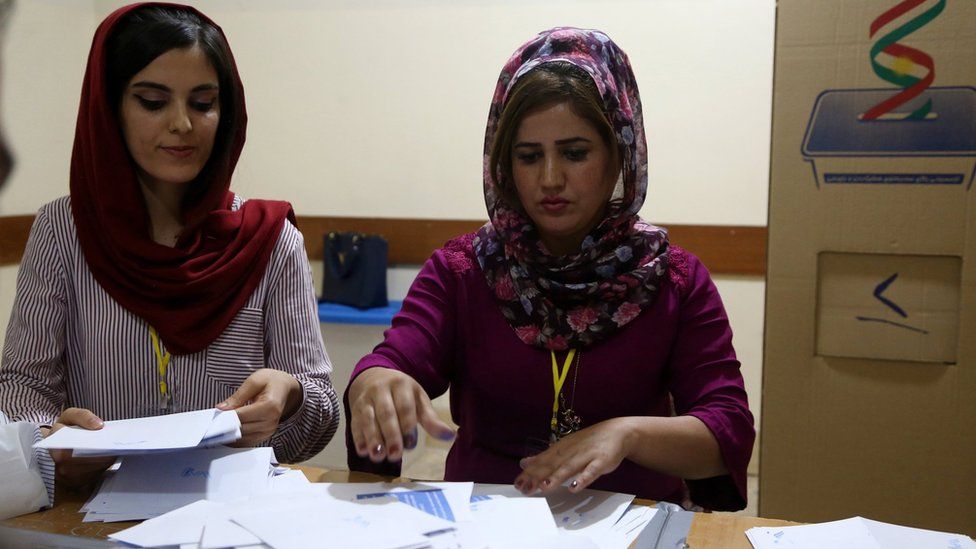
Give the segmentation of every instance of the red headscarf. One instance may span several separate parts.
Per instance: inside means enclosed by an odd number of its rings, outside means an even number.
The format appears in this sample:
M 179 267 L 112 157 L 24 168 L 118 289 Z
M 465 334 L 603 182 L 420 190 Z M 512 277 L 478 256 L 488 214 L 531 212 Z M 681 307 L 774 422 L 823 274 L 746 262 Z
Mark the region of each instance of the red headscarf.
M 189 354 L 203 350 L 224 331 L 262 279 L 286 218 L 295 221 L 291 206 L 285 202 L 249 200 L 238 211 L 230 211 L 235 195 L 229 191 L 231 177 L 245 141 L 246 119 L 242 85 L 233 58 L 229 57 L 232 77 L 238 98 L 236 113 L 237 127 L 229 146 L 209 161 L 208 178 L 190 183 L 207 187 L 198 200 L 184 206 L 184 229 L 174 249 L 155 243 L 150 236 L 148 215 L 132 161 L 124 143 L 115 106 L 110 104 L 107 82 L 107 43 L 119 21 L 132 11 L 150 5 L 167 6 L 194 13 L 210 24 L 214 23 L 191 7 L 172 4 L 149 3 L 123 7 L 107 17 L 95 32 L 81 95 L 70 173 L 71 204 L 80 244 L 91 272 L 103 289 L 118 303 L 156 328 L 168 349 L 175 354 Z

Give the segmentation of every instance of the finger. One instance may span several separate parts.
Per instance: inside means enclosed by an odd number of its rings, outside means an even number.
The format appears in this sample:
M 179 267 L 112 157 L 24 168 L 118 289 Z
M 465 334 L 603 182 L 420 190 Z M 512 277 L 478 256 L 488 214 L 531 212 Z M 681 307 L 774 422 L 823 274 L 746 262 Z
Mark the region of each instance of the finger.
M 81 408 L 67 408 L 61 414 L 51 430 L 52 433 L 62 426 L 77 426 L 92 430 L 97 430 L 102 428 L 104 423 L 99 417 L 89 410 Z
M 350 426 L 356 452 L 359 457 L 364 458 L 368 456 L 369 450 L 370 438 L 374 436 L 371 430 L 375 429 L 375 413 L 372 407 L 371 403 L 361 403 L 357 402 L 352 411 L 350 421 Z
M 400 423 L 397 415 L 397 411 L 391 395 L 387 394 L 374 401 L 374 407 L 376 411 L 376 423 L 383 440 L 379 443 L 385 446 L 385 451 L 376 452 L 379 456 L 380 459 L 386 458 L 392 461 L 397 461 L 402 453 L 402 434 L 400 430 Z
M 264 388 L 265 384 L 255 380 L 253 375 L 248 377 L 232 395 L 216 406 L 218 409 L 225 410 L 235 409 L 242 406 L 253 400 Z
M 571 480 L 568 486 L 571 492 L 578 492 L 586 488 L 599 477 L 606 473 L 605 467 L 601 467 L 598 460 L 593 460 L 583 470 Z
M 414 396 L 415 394 L 411 387 L 407 386 L 402 386 L 397 388 L 394 392 L 393 398 L 399 424 L 400 433 L 403 435 L 404 446 L 411 446 L 416 444 L 416 437 L 408 443 L 406 435 L 411 432 L 415 433 L 417 424 L 417 409 L 418 403 Z
M 549 475 L 544 477 L 541 482 L 542 493 L 547 494 L 551 493 L 581 473 L 590 462 L 590 458 L 570 458 L 558 465 Z
M 273 401 L 267 400 L 259 400 L 236 408 L 236 412 L 242 425 L 246 423 L 252 423 L 260 421 L 274 421 L 276 424 L 280 418 L 281 410 Z
M 417 399 L 418 421 L 427 433 L 436 438 L 443 441 L 453 441 L 456 435 L 453 429 L 439 418 L 428 396 L 422 390 L 418 389 L 420 394 Z

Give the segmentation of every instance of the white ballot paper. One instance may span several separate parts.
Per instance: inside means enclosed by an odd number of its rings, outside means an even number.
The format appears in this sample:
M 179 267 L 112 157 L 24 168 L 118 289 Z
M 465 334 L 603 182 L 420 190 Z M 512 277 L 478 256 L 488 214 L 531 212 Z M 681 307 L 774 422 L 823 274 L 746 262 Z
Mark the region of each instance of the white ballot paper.
M 217 448 L 213 449 L 196 449 L 158 454 L 124 456 L 118 471 L 101 486 L 97 494 L 84 507 L 94 520 L 134 520 L 155 517 L 201 499 L 218 502 L 244 498 L 271 490 L 275 460 L 272 448 L 252 448 L 248 449 Z
M 473 486 L 472 482 L 405 482 L 401 483 L 324 483 L 316 486 L 317 489 L 325 490 L 332 498 L 348 501 L 363 501 L 371 498 L 392 497 L 406 504 L 439 518 L 454 522 L 463 522 L 471 520 L 470 502 Z
M 824 523 L 782 527 L 757 527 L 746 530 L 746 536 L 756 549 L 770 548 L 789 549 L 818 549 L 824 547 L 842 547 L 850 549 L 912 549 L 916 548 L 975 549 L 976 545 L 973 540 L 964 535 L 939 532 L 895 525 L 857 517 Z
M 574 494 L 564 487 L 549 496 L 524 496 L 511 485 L 475 484 L 472 493 L 472 502 L 486 499 L 515 498 L 545 499 L 558 529 L 570 534 L 586 536 L 603 547 L 626 547 L 627 544 L 603 543 L 602 540 L 616 540 L 620 543 L 620 537 L 612 534 L 613 528 L 627 510 L 634 498 L 633 495 L 586 489 Z M 643 522 L 645 527 L 650 518 Z
M 355 502 L 320 498 L 314 499 L 303 499 L 291 504 L 232 514 L 231 519 L 275 549 L 302 549 L 315 546 L 350 547 L 367 547 L 377 549 L 390 549 L 424 547 L 430 546 L 429 535 L 436 535 L 453 529 L 455 525 L 451 522 L 431 515 L 400 502 L 386 498 Z
M 210 409 L 190 412 L 104 422 L 102 429 L 88 430 L 73 426 L 60 429 L 36 444 L 35 448 L 56 449 L 72 449 L 74 455 L 84 456 L 137 454 L 184 449 L 235 441 L 240 438 L 240 422 L 236 412 Z

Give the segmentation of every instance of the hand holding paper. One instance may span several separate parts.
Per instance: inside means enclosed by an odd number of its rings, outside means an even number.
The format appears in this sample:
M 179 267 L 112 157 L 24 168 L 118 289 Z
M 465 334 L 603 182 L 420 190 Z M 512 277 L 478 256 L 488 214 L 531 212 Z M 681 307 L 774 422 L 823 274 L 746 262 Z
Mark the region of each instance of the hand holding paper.
M 267 440 L 274 434 L 280 422 L 294 414 L 302 403 L 303 389 L 295 377 L 283 371 L 265 368 L 256 371 L 248 377 L 235 393 L 217 406 L 221 411 L 236 410 L 241 422 L 242 437 L 235 446 L 254 446 Z
M 107 469 L 115 462 L 116 457 L 110 456 L 93 458 L 73 457 L 71 450 L 50 450 L 51 457 L 55 464 L 58 482 L 70 487 L 78 487 L 92 483 Z M 74 426 L 90 430 L 97 430 L 102 429 L 104 422 L 90 410 L 79 408 L 68 408 L 63 411 L 50 430 L 45 435 L 45 438 L 68 426 Z

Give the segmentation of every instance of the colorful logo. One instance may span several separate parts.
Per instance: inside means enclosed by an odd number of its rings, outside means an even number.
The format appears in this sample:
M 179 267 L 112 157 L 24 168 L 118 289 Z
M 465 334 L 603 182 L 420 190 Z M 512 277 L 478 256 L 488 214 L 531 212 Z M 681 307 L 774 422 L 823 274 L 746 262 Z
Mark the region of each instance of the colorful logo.
M 873 45 L 870 52 L 871 65 L 876 75 L 886 81 L 901 87 L 902 91 L 869 109 L 863 116 L 863 120 L 875 120 L 892 115 L 894 110 L 920 95 L 933 84 L 935 76 L 935 66 L 932 57 L 918 49 L 901 44 L 900 41 L 932 21 L 945 9 L 946 0 L 939 0 L 935 5 L 880 37 Z M 926 0 L 905 0 L 882 14 L 870 24 L 870 37 L 874 39 L 878 32 L 912 10 L 924 4 Z M 932 102 L 928 97 L 923 105 L 908 113 L 895 113 L 893 118 L 915 120 L 924 119 L 931 114 Z M 919 70 L 925 70 L 921 77 L 915 74 Z
M 895 88 L 823 90 L 817 97 L 808 123 L 801 150 L 802 158 L 811 164 L 818 189 L 828 185 L 901 185 L 955 187 L 971 188 L 976 171 L 976 88 L 965 86 L 934 86 L 936 61 L 933 56 L 911 45 L 912 34 L 929 25 L 948 8 L 946 0 L 903 0 L 882 13 L 869 24 L 869 36 L 872 40 L 869 53 L 871 67 L 878 77 Z

